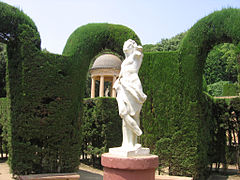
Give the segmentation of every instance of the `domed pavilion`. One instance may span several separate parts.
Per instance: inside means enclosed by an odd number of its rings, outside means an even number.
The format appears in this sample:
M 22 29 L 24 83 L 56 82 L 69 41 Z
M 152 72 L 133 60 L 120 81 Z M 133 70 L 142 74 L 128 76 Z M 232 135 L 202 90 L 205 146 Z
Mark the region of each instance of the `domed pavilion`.
M 100 81 L 99 91 L 99 95 L 100 97 L 104 97 L 104 91 L 105 93 L 104 87 L 104 83 L 107 81 L 111 82 L 112 86 L 111 87 L 111 91 L 110 93 L 111 97 L 116 97 L 116 92 L 113 88 L 113 85 L 118 77 L 121 69 L 121 66 L 122 62 L 120 58 L 112 54 L 103 54 L 96 59 L 90 71 L 92 81 L 91 86 L 91 98 L 94 98 L 95 96 L 95 88 L 97 79 L 99 81 Z M 109 89 L 107 89 L 105 95 L 106 96 L 107 96 Z

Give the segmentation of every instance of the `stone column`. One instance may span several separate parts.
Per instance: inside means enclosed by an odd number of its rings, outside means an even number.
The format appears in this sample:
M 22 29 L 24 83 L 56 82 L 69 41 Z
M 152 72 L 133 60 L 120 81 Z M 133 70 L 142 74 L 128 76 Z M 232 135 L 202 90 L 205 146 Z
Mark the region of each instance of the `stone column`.
M 91 88 L 91 98 L 95 98 L 95 81 L 94 77 L 92 77 Z
M 114 88 L 113 90 L 113 86 L 116 80 L 116 76 L 114 74 L 112 82 L 112 89 L 111 87 L 112 90 L 111 95 L 112 97 L 116 97 L 116 92 Z
M 100 84 L 99 93 L 99 97 L 104 97 L 104 77 L 102 74 L 100 77 Z

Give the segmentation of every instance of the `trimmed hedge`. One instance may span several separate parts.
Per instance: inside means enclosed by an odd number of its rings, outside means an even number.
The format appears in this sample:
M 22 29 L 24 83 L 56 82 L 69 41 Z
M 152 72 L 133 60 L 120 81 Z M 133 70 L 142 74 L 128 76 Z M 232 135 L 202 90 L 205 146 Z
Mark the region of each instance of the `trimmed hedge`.
M 223 96 L 237 96 L 239 93 L 238 85 L 236 84 L 225 84 L 223 87 Z
M 90 163 L 95 166 L 100 167 L 101 165 L 100 158 L 102 153 L 108 152 L 109 148 L 113 147 L 117 147 L 121 146 L 122 140 L 122 121 L 118 113 L 118 109 L 117 102 L 115 98 L 110 98 L 104 97 L 102 98 L 92 98 L 84 99 L 83 104 L 83 115 L 81 123 L 82 123 L 81 128 L 83 141 L 81 150 L 83 159 L 89 159 L 90 155 Z
M 18 32 L 19 25 L 24 24 L 28 25 L 29 26 L 35 30 L 38 37 L 39 37 L 39 35 L 37 31 L 37 28 L 35 24 L 29 16 L 28 16 L 20 10 L 14 7 L 2 2 L 0 2 L 0 20 L 1 24 L 0 29 L 0 40 L 1 42 L 8 43 L 9 41 L 13 41 L 17 38 L 19 31 Z M 38 41 L 38 46 L 40 50 L 40 44 Z
M 10 145 L 10 164 L 14 174 L 44 173 L 53 172 L 68 172 L 73 171 L 79 166 L 79 160 L 81 144 L 79 114 L 80 109 L 79 104 L 81 101 L 78 89 L 80 84 L 71 77 L 79 78 L 77 67 L 75 67 L 70 58 L 48 53 L 43 53 L 36 47 L 35 43 L 39 40 L 34 29 L 26 25 L 22 25 L 17 41 L 18 49 L 14 48 L 14 44 L 10 44 L 8 50 L 9 55 L 8 68 L 9 74 L 7 81 L 9 84 L 8 94 L 11 100 L 11 115 L 10 132 L 11 138 Z
M 144 133 L 142 137 L 144 144 L 152 150 L 154 150 L 157 141 L 162 138 L 166 138 L 171 137 L 174 130 L 173 126 L 176 122 L 179 116 L 179 93 L 180 95 L 179 86 L 179 73 L 178 52 L 156 52 L 154 53 L 144 53 L 144 57 L 142 65 L 139 74 L 143 87 L 143 89 L 147 96 L 148 96 L 146 101 L 143 106 L 142 111 L 141 121 Z
M 240 15 L 240 9 L 234 9 L 230 8 L 228 9 L 224 9 L 220 11 L 217 11 L 205 17 L 200 20 L 189 30 L 187 34 L 184 38 L 181 45 L 180 50 L 180 59 L 182 67 L 181 70 L 181 75 L 183 78 L 184 85 L 183 87 L 185 94 L 189 95 L 185 97 L 187 97 L 193 101 L 199 99 L 198 95 L 202 93 L 202 78 L 203 70 L 206 58 L 209 51 L 216 45 L 225 42 L 232 43 L 239 47 L 240 35 L 240 23 L 239 19 Z
M 240 38 L 240 10 L 230 8 L 217 11 L 198 21 L 188 32 L 184 38 L 180 47 L 179 54 L 180 52 L 180 68 L 182 96 L 182 103 L 181 105 L 183 113 L 183 120 L 185 125 L 181 129 L 186 129 L 186 135 L 184 132 L 184 136 L 189 136 L 189 141 L 185 145 L 185 152 L 189 151 L 192 153 L 187 153 L 184 161 L 191 158 L 191 162 L 195 162 L 195 166 L 192 170 L 192 175 L 196 178 L 200 178 L 205 171 L 209 162 L 208 151 L 209 143 L 211 142 L 210 131 L 211 119 L 204 118 L 204 114 L 207 110 L 206 102 L 202 92 L 203 88 L 202 82 L 204 64 L 208 53 L 213 46 L 225 42 L 229 42 L 238 45 Z M 181 141 L 176 143 L 176 147 L 180 144 Z M 183 166 L 180 168 L 184 169 L 187 168 Z M 183 141 L 187 142 L 186 139 Z
M 140 43 L 139 39 L 133 31 L 126 27 L 120 25 L 102 24 L 92 24 L 84 26 L 75 31 L 70 37 L 64 51 L 65 56 L 56 55 L 48 53 L 44 53 L 40 51 L 40 38 L 36 27 L 31 19 L 22 12 L 4 3 L 0 3 L 0 21 L 1 23 L 0 34 L 1 41 L 7 44 L 8 59 L 6 63 L 6 86 L 7 96 L 10 106 L 8 130 L 9 140 L 9 161 L 13 174 L 20 174 L 58 172 L 71 172 L 78 168 L 81 148 L 81 124 L 82 102 L 85 86 L 86 74 L 91 59 L 97 54 L 106 48 L 115 51 L 119 51 L 122 47 L 125 40 L 130 38 L 134 39 Z
M 88 24 L 80 27 L 75 30 L 70 36 L 67 41 L 67 42 L 63 51 L 63 55 L 73 56 L 77 56 L 76 55 L 84 61 L 90 60 L 102 51 L 108 49 L 120 55 L 123 55 L 122 47 L 125 41 L 129 39 L 133 39 L 134 40 L 139 44 L 141 44 L 140 40 L 136 34 L 135 33 L 135 32 L 125 26 L 105 23 L 91 23 L 93 24 Z
M 3 143 L 2 148 L 3 146 L 3 151 L 6 153 L 8 153 L 7 142 L 9 142 L 8 129 L 7 129 L 9 121 L 9 103 L 7 98 L 0 98 L 0 137 L 2 137 L 2 141 Z
M 176 166 L 175 162 L 173 158 L 174 153 L 180 154 L 184 152 L 184 147 L 176 148 L 174 144 L 174 133 L 179 133 L 180 124 L 184 122 L 181 121 L 180 102 L 179 75 L 179 64 L 178 60 L 179 56 L 178 52 L 158 52 L 154 53 L 144 53 L 144 57 L 142 65 L 140 71 L 139 75 L 141 79 L 144 91 L 148 97 L 142 108 L 141 123 L 144 133 L 142 137 L 142 140 L 145 146 L 150 147 L 151 151 L 158 155 L 159 155 L 160 168 L 167 167 L 171 169 Z M 170 171 L 170 175 L 178 172 L 176 171 L 174 172 Z

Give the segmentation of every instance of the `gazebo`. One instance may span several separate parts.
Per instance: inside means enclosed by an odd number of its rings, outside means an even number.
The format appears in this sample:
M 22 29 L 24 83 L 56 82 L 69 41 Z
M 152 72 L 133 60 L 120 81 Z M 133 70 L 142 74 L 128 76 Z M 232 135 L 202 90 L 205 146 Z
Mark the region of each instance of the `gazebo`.
M 120 58 L 115 55 L 111 54 L 104 54 L 100 56 L 95 60 L 93 65 L 90 71 L 92 81 L 91 82 L 91 98 L 94 98 L 95 96 L 95 92 L 96 80 L 99 80 L 100 82 L 99 93 L 99 97 L 104 97 L 104 82 L 107 81 L 112 82 L 111 92 L 111 97 L 116 97 L 116 91 L 112 88 L 114 83 L 118 77 L 120 72 L 122 62 Z

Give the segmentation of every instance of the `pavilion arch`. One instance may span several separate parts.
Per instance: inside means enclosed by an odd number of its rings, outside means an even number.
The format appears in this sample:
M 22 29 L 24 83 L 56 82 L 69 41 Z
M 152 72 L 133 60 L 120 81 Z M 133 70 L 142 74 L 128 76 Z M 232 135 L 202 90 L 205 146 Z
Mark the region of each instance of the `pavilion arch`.
M 203 18 L 196 23 L 189 31 L 183 41 L 180 48 L 180 72 L 183 79 L 183 93 L 184 95 L 188 94 L 187 98 L 189 98 L 193 101 L 197 100 L 199 96 L 202 92 L 202 77 L 206 59 L 209 51 L 216 45 L 222 43 L 232 43 L 239 47 L 240 37 L 240 9 L 227 8 L 220 11 L 217 11 Z

